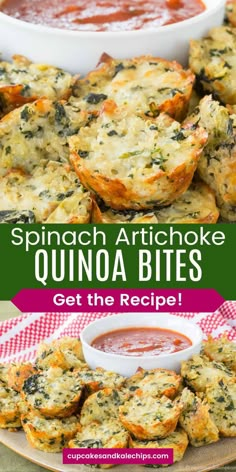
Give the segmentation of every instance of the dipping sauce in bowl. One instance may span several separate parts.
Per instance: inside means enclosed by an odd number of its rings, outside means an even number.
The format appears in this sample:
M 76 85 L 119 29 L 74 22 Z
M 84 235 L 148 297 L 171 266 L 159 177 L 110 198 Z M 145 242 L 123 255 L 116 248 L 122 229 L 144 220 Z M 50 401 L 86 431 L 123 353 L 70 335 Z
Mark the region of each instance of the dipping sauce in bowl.
M 150 28 L 155 28 L 166 25 L 180 22 L 193 17 L 203 12 L 207 8 L 202 0 L 89 0 L 43 0 L 5 0 L 1 8 L 2 12 L 15 18 L 31 23 L 70 30 L 89 31 L 127 31 Z
M 103 334 L 97 337 L 92 341 L 91 346 L 101 351 L 108 353 L 129 356 L 155 356 L 174 353 L 189 348 L 192 344 L 191 340 L 183 334 L 171 330 L 149 327 L 131 327 L 133 328 L 128 328 L 111 331 Z
M 107 316 L 96 320 L 85 327 L 80 334 L 84 356 L 87 363 L 92 369 L 99 367 L 118 373 L 124 376 L 132 376 L 140 366 L 146 370 L 150 369 L 163 368 L 180 372 L 181 362 L 187 360 L 194 354 L 199 354 L 203 337 L 201 329 L 195 324 L 180 317 L 166 313 L 146 313 L 138 312 L 136 313 L 124 313 Z

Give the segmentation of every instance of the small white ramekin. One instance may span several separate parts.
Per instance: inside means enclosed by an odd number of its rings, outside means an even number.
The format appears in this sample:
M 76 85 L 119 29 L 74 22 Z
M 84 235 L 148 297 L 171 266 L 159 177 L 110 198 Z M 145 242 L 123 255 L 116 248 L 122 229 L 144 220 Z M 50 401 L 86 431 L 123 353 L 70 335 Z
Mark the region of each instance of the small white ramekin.
M 80 336 L 85 359 L 89 366 L 93 369 L 101 367 L 107 370 L 116 372 L 127 377 L 133 375 L 139 367 L 146 369 L 165 368 L 179 372 L 182 361 L 189 359 L 191 356 L 200 352 L 203 335 L 201 329 L 195 324 L 182 318 L 170 314 L 146 313 L 123 313 L 123 314 L 108 316 L 95 321 L 89 324 L 82 332 Z M 111 331 L 130 327 L 151 327 L 167 329 L 178 332 L 188 337 L 192 343 L 190 347 L 181 351 L 171 354 L 155 356 L 126 356 L 107 353 L 99 350 L 91 346 L 92 341 L 98 336 Z
M 220 25 L 224 19 L 225 0 L 205 0 L 206 10 L 197 16 L 181 22 L 152 29 L 143 29 L 131 31 L 111 32 L 90 32 L 72 31 L 38 25 L 19 20 L 0 12 L 0 51 L 3 58 L 9 59 L 15 54 L 22 54 L 35 62 L 51 64 L 65 69 L 74 73 L 84 74 L 95 67 L 100 57 L 104 52 L 116 58 L 130 58 L 136 56 L 149 54 L 181 62 L 184 66 L 187 62 L 189 39 L 199 39 L 206 34 L 210 28 Z

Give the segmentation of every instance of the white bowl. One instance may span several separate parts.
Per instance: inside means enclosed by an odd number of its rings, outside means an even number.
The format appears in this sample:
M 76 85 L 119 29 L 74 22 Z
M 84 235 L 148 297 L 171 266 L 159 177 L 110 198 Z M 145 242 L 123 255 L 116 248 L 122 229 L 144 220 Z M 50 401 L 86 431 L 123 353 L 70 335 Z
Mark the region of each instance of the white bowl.
M 107 370 L 116 372 L 127 377 L 133 375 L 139 367 L 146 369 L 165 368 L 179 372 L 182 361 L 190 358 L 191 356 L 200 352 L 203 335 L 201 330 L 197 325 L 182 318 L 168 314 L 146 313 L 123 313 L 123 314 L 108 316 L 90 323 L 82 332 L 80 336 L 85 359 L 88 365 L 93 369 L 101 367 Z M 99 350 L 91 346 L 92 341 L 98 336 L 113 330 L 125 328 L 128 327 L 157 327 L 165 329 L 169 329 L 183 334 L 189 338 L 192 342 L 191 347 L 175 353 L 156 356 L 126 356 L 107 353 Z
M 4 58 L 9 59 L 15 54 L 23 54 L 33 61 L 51 64 L 65 69 L 74 73 L 84 74 L 95 67 L 102 53 L 105 52 L 116 58 L 129 58 L 136 56 L 148 54 L 178 61 L 184 64 L 187 63 L 189 40 L 200 38 L 206 34 L 210 28 L 221 24 L 224 17 L 225 0 L 205 0 L 206 10 L 197 16 L 181 22 L 152 29 L 116 32 L 87 32 L 71 31 L 32 24 L 11 17 L 0 12 L 0 52 Z

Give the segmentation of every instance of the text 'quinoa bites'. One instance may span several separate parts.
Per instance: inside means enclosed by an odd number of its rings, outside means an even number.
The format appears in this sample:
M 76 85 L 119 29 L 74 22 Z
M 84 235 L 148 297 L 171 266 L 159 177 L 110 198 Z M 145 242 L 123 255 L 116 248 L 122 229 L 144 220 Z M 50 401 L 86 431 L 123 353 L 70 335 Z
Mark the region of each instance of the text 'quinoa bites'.
M 198 165 L 198 172 L 201 177 L 212 189 L 215 192 L 218 205 L 221 211 L 221 215 L 225 218 L 231 221 L 236 220 L 236 114 L 230 115 L 229 110 L 225 107 L 220 105 L 218 101 L 212 100 L 211 96 L 206 96 L 201 101 L 199 105 L 191 116 L 187 118 L 188 123 L 190 122 L 194 125 L 198 124 L 204 128 L 208 134 L 208 140 L 199 160 Z
M 115 209 L 149 209 L 156 205 L 167 205 L 180 196 L 190 185 L 199 157 L 207 138 L 207 134 L 203 129 L 196 126 L 192 129 L 186 124 L 185 128 L 164 113 L 154 120 L 144 118 L 130 114 L 126 108 L 119 109 L 114 102 L 109 101 L 104 104 L 103 113 L 88 127 L 81 128 L 79 134 L 70 139 L 71 161 L 83 185 L 96 194 L 109 206 Z
M 43 64 L 37 64 L 33 63 L 23 56 L 15 55 L 13 58 L 13 62 L 0 62 L 0 117 L 9 112 L 15 108 L 24 104 L 43 97 L 53 100 L 66 99 L 70 96 L 74 80 L 70 74 L 58 68 Z
M 30 409 L 36 410 L 43 415 L 53 418 L 58 417 L 60 418 L 70 416 L 77 410 L 82 391 L 82 385 L 78 378 L 74 372 L 66 371 L 56 367 L 51 367 L 46 371 L 33 375 L 27 379 L 24 383 L 22 391 L 22 397 Z
M 190 56 L 189 61 L 192 71 L 196 74 L 198 83 L 199 83 L 205 92 L 209 92 L 214 94 L 215 98 L 220 100 L 224 104 L 236 104 L 236 93 L 235 89 L 236 85 L 236 29 L 225 26 L 221 26 L 210 30 L 206 38 L 198 40 L 192 40 L 190 43 Z
M 105 54 L 101 58 L 100 63 L 102 66 L 95 70 L 88 73 L 84 79 L 78 80 L 74 88 L 74 93 L 78 98 L 81 109 L 98 110 L 106 99 L 111 99 L 115 101 L 118 106 L 128 105 L 130 111 L 134 113 L 141 113 L 150 116 L 155 116 L 161 112 L 165 112 L 177 120 L 182 120 L 185 116 L 190 98 L 195 77 L 189 70 L 184 70 L 180 64 L 163 59 L 150 56 L 143 56 L 131 59 L 120 60 L 114 59 Z M 72 104 L 74 100 L 72 97 Z

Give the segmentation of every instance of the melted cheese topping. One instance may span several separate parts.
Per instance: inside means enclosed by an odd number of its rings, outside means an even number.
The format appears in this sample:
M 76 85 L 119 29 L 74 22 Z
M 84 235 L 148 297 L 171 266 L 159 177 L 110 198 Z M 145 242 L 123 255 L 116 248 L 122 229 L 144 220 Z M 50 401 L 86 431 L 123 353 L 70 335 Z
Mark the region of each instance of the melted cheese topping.
M 236 342 L 231 342 L 225 337 L 218 339 L 214 339 L 209 337 L 207 341 L 203 345 L 204 354 L 208 356 L 210 360 L 215 360 L 215 361 L 224 363 L 228 368 L 236 372 Z
M 89 73 L 84 79 L 77 81 L 74 91 L 78 98 L 81 108 L 91 110 L 100 109 L 105 99 L 111 99 L 115 101 L 118 106 L 128 105 L 130 111 L 134 113 L 145 113 L 151 116 L 155 116 L 158 111 L 165 111 L 177 119 L 184 115 L 186 107 L 189 101 L 194 81 L 194 75 L 189 71 L 184 71 L 179 64 L 150 56 L 146 56 L 122 61 L 112 59 L 104 54 L 101 59 L 106 63 L 100 68 Z
M 82 428 L 81 432 L 76 435 L 75 439 L 69 442 L 69 448 L 126 448 L 128 444 L 129 434 L 123 427 L 121 423 L 116 419 L 111 419 L 113 420 L 105 421 L 101 424 L 94 422 Z
M 23 85 L 21 93 L 24 98 L 31 97 L 38 98 L 45 97 L 53 100 L 65 98 L 70 94 L 72 83 L 72 76 L 68 73 L 58 68 L 44 64 L 35 64 L 31 62 L 23 56 L 15 55 L 12 63 L 0 61 L 0 92 L 2 86 Z
M 160 369 L 148 370 L 140 369 L 138 372 L 128 379 L 126 381 L 124 386 L 128 389 L 130 393 L 136 395 L 140 391 L 146 394 L 153 396 L 160 396 L 164 395 L 170 398 L 173 398 L 179 390 L 181 383 L 181 377 L 173 371 L 168 370 L 164 369 Z
M 114 372 L 106 371 L 101 368 L 97 368 L 96 370 L 88 370 L 84 369 L 77 372 L 79 378 L 83 385 L 85 385 L 90 392 L 95 392 L 102 389 L 107 388 L 115 389 L 121 387 L 125 379 L 120 375 Z
M 204 392 L 208 384 L 215 382 L 220 379 L 224 379 L 228 381 L 235 379 L 234 373 L 227 368 L 224 364 L 217 362 L 210 362 L 207 357 L 198 355 L 194 355 L 189 361 L 182 362 L 181 370 L 181 374 L 188 386 L 189 386 L 197 392 Z
M 163 438 L 174 431 L 182 408 L 181 405 L 173 402 L 168 398 L 164 396 L 157 398 L 142 393 L 135 395 L 122 406 L 119 407 L 121 421 L 128 430 L 138 439 L 153 439 L 158 437 Z
M 30 425 L 31 430 L 33 430 L 36 436 L 42 437 L 41 433 L 45 433 L 45 439 L 49 440 L 53 438 L 61 437 L 62 435 L 66 435 L 70 438 L 78 432 L 79 426 L 78 418 L 76 416 L 72 416 L 68 418 L 52 418 L 50 419 L 46 418 L 34 411 L 33 412 L 29 412 L 25 415 L 23 415 L 22 420 L 23 425 Z
M 25 382 L 23 388 L 23 397 L 31 408 L 41 411 L 47 416 L 52 417 L 68 416 L 66 411 L 75 410 L 78 404 L 82 390 L 82 386 L 76 375 L 71 372 L 65 372 L 64 374 L 61 368 L 51 367 L 45 372 L 31 376 Z
M 201 129 L 182 128 L 178 122 L 174 121 L 165 114 L 161 114 L 155 121 L 147 120 L 129 113 L 127 109 L 117 109 L 115 104 L 107 103 L 108 109 L 102 113 L 98 119 L 88 128 L 81 128 L 79 135 L 70 139 L 71 155 L 71 160 L 84 186 L 94 190 L 104 201 L 108 206 L 117 209 L 127 208 L 131 209 L 148 208 L 162 203 L 167 204 L 176 198 L 186 189 L 196 167 L 199 155 L 207 136 L 205 132 Z
M 99 391 L 89 396 L 83 405 L 81 412 L 80 421 L 81 425 L 85 426 L 89 424 L 94 421 L 103 422 L 110 419 L 114 418 L 118 418 L 119 414 L 119 406 L 123 404 L 125 399 L 125 394 L 113 389 L 107 388 Z
M 192 446 L 199 447 L 215 442 L 219 440 L 219 432 L 209 413 L 209 406 L 205 403 L 200 400 L 196 395 L 189 390 L 185 388 L 181 395 L 180 400 L 184 405 L 184 409 L 179 418 L 179 422 L 182 427 L 188 435 L 190 442 Z
M 0 190 L 2 197 L 0 204 L 0 210 L 15 210 L 19 211 L 30 210 L 34 212 L 36 223 L 46 222 L 51 223 L 66 223 L 77 222 L 76 219 L 83 223 L 88 223 L 90 220 L 90 214 L 92 206 L 92 201 L 88 192 L 79 184 L 77 176 L 68 164 L 62 164 L 58 162 L 50 161 L 41 161 L 38 166 L 33 170 L 31 175 L 23 173 L 21 170 L 13 170 L 8 172 L 4 177 L 0 178 Z
M 236 437 L 236 383 L 230 382 L 226 379 L 222 379 L 217 382 L 213 383 L 207 387 L 206 392 L 206 399 L 209 405 L 209 410 L 215 423 L 217 426 L 221 435 L 227 437 Z
M 198 171 L 201 177 L 212 189 L 216 193 L 217 201 L 220 207 L 226 205 L 230 208 L 230 205 L 236 206 L 236 148 L 235 144 L 236 130 L 236 114 L 231 115 L 228 109 L 222 106 L 216 101 L 212 100 L 211 96 L 205 96 L 191 117 L 188 118 L 188 122 L 195 124 L 197 123 L 207 131 L 208 135 L 208 140 L 198 164 Z M 225 215 L 227 218 L 227 210 Z
M 236 95 L 235 91 L 236 81 L 236 58 L 235 54 L 236 46 L 236 30 L 227 26 L 222 26 L 211 29 L 208 33 L 207 37 L 201 40 L 192 40 L 190 43 L 190 56 L 189 61 L 191 69 L 197 76 L 197 78 L 204 90 L 208 92 L 214 92 L 214 95 L 222 102 L 226 104 L 236 104 Z
M 139 441 L 131 437 L 129 444 L 131 448 L 152 448 L 156 449 L 169 448 L 173 449 L 174 457 L 174 462 L 180 461 L 183 457 L 185 452 L 188 445 L 188 437 L 185 431 L 180 428 L 178 428 L 175 432 L 171 433 L 167 438 L 150 441 Z
M 68 162 L 69 155 L 68 144 L 68 136 L 76 134 L 81 126 L 87 124 L 88 116 L 81 112 L 74 106 L 61 102 L 52 102 L 49 100 L 43 99 L 14 110 L 0 121 L 0 175 L 4 175 L 12 168 L 16 168 L 30 174 L 35 168 L 39 166 L 40 160 L 66 162 Z

